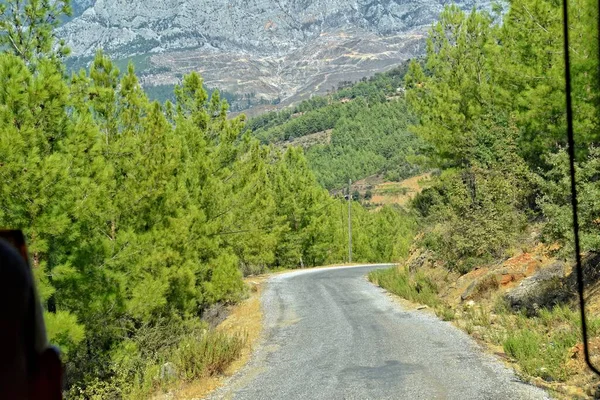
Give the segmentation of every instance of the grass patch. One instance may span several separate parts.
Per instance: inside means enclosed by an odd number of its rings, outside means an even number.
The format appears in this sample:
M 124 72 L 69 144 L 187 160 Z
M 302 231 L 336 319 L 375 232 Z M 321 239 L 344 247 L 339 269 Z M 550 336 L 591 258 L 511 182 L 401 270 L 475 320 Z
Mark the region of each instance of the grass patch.
M 503 344 L 504 351 L 518 362 L 522 369 L 527 375 L 539 377 L 547 381 L 565 381 L 576 372 L 569 368 L 568 363 L 571 354 L 571 350 L 580 340 L 580 321 L 577 313 L 567 307 L 557 307 L 552 310 L 541 310 L 538 317 L 529 318 L 522 314 L 514 316 L 514 329 L 507 327 L 507 334 Z
M 421 272 L 410 274 L 407 267 L 394 267 L 389 269 L 371 271 L 368 276 L 370 281 L 394 294 L 411 301 L 427 305 L 433 308 L 440 306 L 441 302 L 437 295 L 438 289 L 434 282 Z
M 439 306 L 435 309 L 436 315 L 444 321 L 452 321 L 456 318 L 456 314 L 455 311 L 449 306 L 444 304 Z
M 491 328 L 491 316 L 488 310 L 487 310 L 482 307 L 475 307 L 473 308 L 469 308 L 465 313 L 466 317 L 472 322 L 474 326 L 478 326 L 487 329 Z
M 210 331 L 199 337 L 189 337 L 182 341 L 176 350 L 173 358 L 179 372 L 180 377 L 185 380 L 191 380 L 204 377 L 213 376 L 224 372 L 225 368 L 239 356 L 244 345 L 246 338 L 239 335 L 230 336 L 222 332 Z

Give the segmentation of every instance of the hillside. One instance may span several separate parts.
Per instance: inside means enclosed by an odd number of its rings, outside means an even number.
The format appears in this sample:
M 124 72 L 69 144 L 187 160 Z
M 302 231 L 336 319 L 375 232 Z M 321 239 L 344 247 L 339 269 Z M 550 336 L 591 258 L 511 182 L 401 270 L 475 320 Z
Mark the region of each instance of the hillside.
M 356 181 L 374 175 L 380 175 L 385 181 L 398 181 L 414 175 L 422 171 L 415 162 L 425 148 L 424 142 L 411 133 L 408 128 L 416 119 L 406 106 L 403 81 L 408 65 L 404 63 L 387 72 L 378 74 L 369 79 L 363 79 L 356 83 L 344 82 L 339 89 L 327 96 L 316 96 L 296 106 L 258 116 L 248 122 L 247 129 L 264 143 L 271 143 L 281 147 L 296 145 L 303 147 L 309 163 L 320 183 L 330 191 L 347 185 L 348 180 Z
M 173 85 L 180 82 L 183 75 L 195 71 L 202 73 L 208 87 L 216 87 L 239 96 L 231 107 L 236 111 L 250 106 L 270 104 L 288 105 L 308 98 L 314 94 L 324 94 L 341 81 L 356 80 L 391 68 L 401 62 L 424 52 L 424 34 L 446 3 L 436 0 L 361 0 L 350 2 L 339 0 L 259 0 L 245 1 L 157 0 L 124 2 L 116 0 L 73 0 L 75 15 L 60 28 L 59 34 L 73 50 L 72 65 L 87 65 L 99 47 L 116 59 L 134 59 L 143 86 Z M 490 7 L 490 1 L 463 0 L 456 3 L 465 9 Z
M 588 20 L 574 17 L 568 29 L 576 33 L 569 44 L 572 70 L 566 72 L 572 81 L 573 121 L 567 120 L 562 9 L 561 4 L 539 0 L 515 0 L 499 26 L 491 16 L 477 12 L 465 13 L 455 7 L 446 8 L 430 32 L 431 41 L 424 62 L 411 64 L 405 78 L 405 97 L 410 111 L 419 118 L 410 129 L 429 145 L 423 154 L 438 171 L 409 205 L 418 220 L 419 233 L 415 236 L 410 256 L 395 268 L 371 273 L 370 280 L 396 295 L 434 311 L 443 320 L 452 321 L 516 369 L 523 379 L 552 390 L 552 396 L 561 399 L 599 398 L 600 379 L 584 363 L 575 251 L 570 165 L 574 165 L 578 215 L 584 298 L 591 360 L 597 365 L 600 360 L 600 299 L 598 288 L 600 284 L 600 215 L 598 175 L 600 170 L 598 93 L 587 89 L 596 84 L 598 63 L 596 33 Z M 597 3 L 584 2 L 568 7 L 578 15 L 597 15 Z M 574 127 L 572 141 L 566 136 L 569 123 Z M 566 151 L 574 141 L 573 153 Z

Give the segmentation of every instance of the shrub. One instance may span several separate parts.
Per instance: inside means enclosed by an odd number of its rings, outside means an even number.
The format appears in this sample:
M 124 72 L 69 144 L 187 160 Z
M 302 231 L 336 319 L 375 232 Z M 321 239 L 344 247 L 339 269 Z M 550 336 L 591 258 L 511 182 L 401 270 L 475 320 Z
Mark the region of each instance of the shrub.
M 455 319 L 456 315 L 453 309 L 449 306 L 445 305 L 440 305 L 442 306 L 439 306 L 435 309 L 436 313 L 436 315 L 442 319 L 444 321 L 451 321 Z
M 474 299 L 479 299 L 486 296 L 489 296 L 489 294 L 498 289 L 500 285 L 497 275 L 487 275 L 476 282 L 476 286 L 471 296 Z
M 412 204 L 424 218 L 427 226 L 421 244 L 434 251 L 439 259 L 447 263 L 448 268 L 463 273 L 470 271 L 474 266 L 502 257 L 506 249 L 516 242 L 524 230 L 528 219 L 523 206 L 528 189 L 528 182 L 520 182 L 521 177 L 502 168 L 495 168 L 480 166 L 472 166 L 465 169 L 444 171 L 434 186 L 416 197 Z
M 176 350 L 174 356 L 174 360 L 181 377 L 188 380 L 203 377 L 216 375 L 223 372 L 228 365 L 238 357 L 245 342 L 245 338 L 238 336 L 230 336 L 224 333 L 213 331 L 207 331 L 200 338 L 194 337 L 187 338 L 182 341 Z
M 552 167 L 540 181 L 544 194 L 538 202 L 547 221 L 544 227 L 544 239 L 550 242 L 557 241 L 562 245 L 561 254 L 570 256 L 573 252 L 572 229 L 572 214 L 570 194 L 570 180 L 568 156 L 564 149 L 555 154 L 549 155 L 546 159 Z M 581 235 L 581 244 L 584 251 L 600 249 L 600 206 L 599 202 L 600 194 L 598 183 L 598 172 L 600 168 L 600 148 L 590 147 L 588 157 L 577 163 L 576 174 L 579 208 L 579 223 Z

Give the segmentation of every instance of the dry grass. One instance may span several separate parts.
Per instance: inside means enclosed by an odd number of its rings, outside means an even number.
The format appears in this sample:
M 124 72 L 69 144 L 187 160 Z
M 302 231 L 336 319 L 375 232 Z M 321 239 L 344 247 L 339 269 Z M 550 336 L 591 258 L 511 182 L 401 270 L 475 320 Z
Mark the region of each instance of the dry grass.
M 251 287 L 249 298 L 242 302 L 231 307 L 229 316 L 215 329 L 219 332 L 225 333 L 231 336 L 240 335 L 244 335 L 246 340 L 240 356 L 227 367 L 222 375 L 203 378 L 190 383 L 183 384 L 163 398 L 176 399 L 192 399 L 203 398 L 223 384 L 226 378 L 233 375 L 249 361 L 255 346 L 262 333 L 262 313 L 260 303 L 260 298 L 262 287 L 268 276 L 261 276 L 246 279 L 246 283 Z
M 366 187 L 372 186 L 372 197 L 370 201 L 366 201 L 367 204 L 378 206 L 379 205 L 397 204 L 401 206 L 405 206 L 419 193 L 426 187 L 431 177 L 430 173 L 419 175 L 400 182 L 379 182 L 376 180 L 366 181 L 361 187 L 363 196 L 366 191 Z M 356 184 L 360 186 L 360 181 Z

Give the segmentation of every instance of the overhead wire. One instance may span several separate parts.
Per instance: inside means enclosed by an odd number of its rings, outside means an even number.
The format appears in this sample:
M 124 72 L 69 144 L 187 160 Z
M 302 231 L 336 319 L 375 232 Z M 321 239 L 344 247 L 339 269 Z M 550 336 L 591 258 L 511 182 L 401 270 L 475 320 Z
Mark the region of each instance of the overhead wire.
M 573 110 L 571 88 L 571 72 L 569 48 L 569 29 L 568 6 L 568 0 L 562 0 L 563 14 L 564 55 L 566 104 L 567 130 L 568 149 L 570 172 L 571 196 L 575 254 L 576 260 L 577 283 L 580 311 L 583 345 L 585 362 L 592 371 L 600 376 L 600 371 L 591 363 L 589 340 L 588 336 L 584 290 L 584 273 L 582 263 L 579 229 L 578 208 L 577 188 L 576 183 L 575 148 L 573 121 Z M 600 52 L 599 54 L 599 63 L 600 61 Z M 600 36 L 600 29 L 598 33 Z

